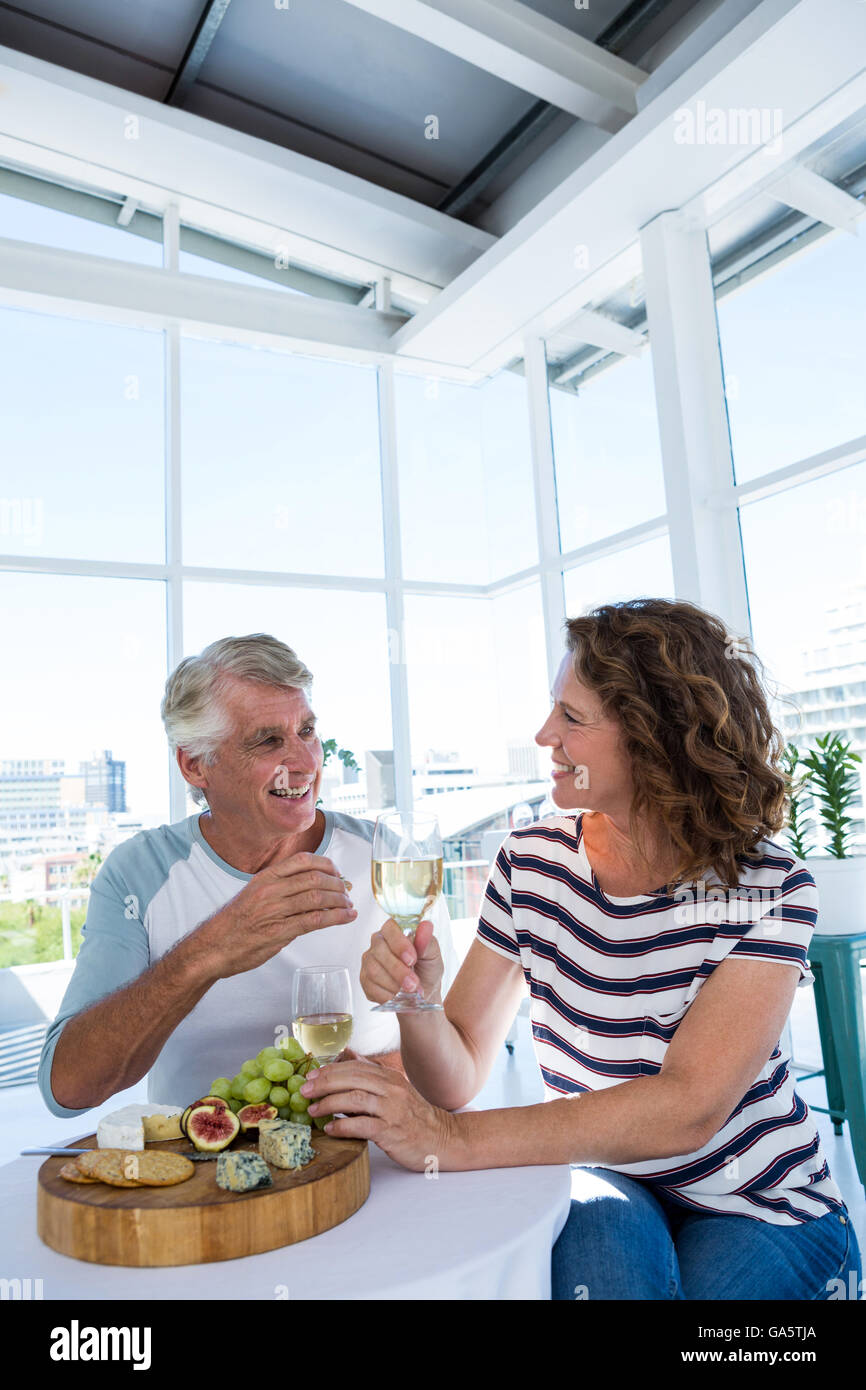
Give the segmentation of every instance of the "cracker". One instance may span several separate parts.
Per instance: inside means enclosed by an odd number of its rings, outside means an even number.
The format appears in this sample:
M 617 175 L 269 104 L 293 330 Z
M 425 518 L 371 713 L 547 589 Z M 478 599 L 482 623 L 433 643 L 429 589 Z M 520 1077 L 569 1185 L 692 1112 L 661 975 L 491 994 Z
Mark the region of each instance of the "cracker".
M 180 1154 L 163 1151 L 137 1151 L 114 1149 L 91 1150 L 78 1158 L 78 1169 L 87 1177 L 121 1187 L 158 1186 L 174 1185 L 188 1179 L 196 1171 L 194 1164 Z
M 118 1168 L 122 1159 L 134 1151 L 128 1150 L 106 1148 L 104 1149 L 95 1148 L 79 1155 L 75 1161 L 79 1171 L 87 1176 L 91 1176 L 99 1180 L 95 1172 L 96 1165 L 101 1164 L 102 1159 L 111 1158 L 117 1162 Z
M 173 1185 L 189 1179 L 196 1170 L 194 1164 L 181 1154 L 167 1151 L 146 1151 L 133 1155 L 137 1160 L 133 1170 L 142 1185 L 163 1186 Z
M 81 1172 L 74 1159 L 63 1164 L 59 1171 L 59 1176 L 69 1181 L 79 1183 L 97 1183 L 98 1179 L 88 1176 Z
M 136 1188 L 142 1185 L 136 1176 L 139 1153 L 135 1151 L 111 1150 L 99 1150 L 95 1159 L 90 1159 L 89 1155 L 78 1156 L 84 1162 L 79 1164 L 80 1169 L 87 1176 L 106 1183 L 112 1186 Z

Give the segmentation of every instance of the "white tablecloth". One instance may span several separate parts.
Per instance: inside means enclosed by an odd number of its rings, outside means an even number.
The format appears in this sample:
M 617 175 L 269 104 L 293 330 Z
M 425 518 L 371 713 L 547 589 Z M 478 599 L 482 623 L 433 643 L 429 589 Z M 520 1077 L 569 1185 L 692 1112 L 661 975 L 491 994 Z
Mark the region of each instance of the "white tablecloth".
M 3 1230 L 0 1278 L 41 1279 L 44 1300 L 117 1298 L 140 1300 L 215 1299 L 295 1300 L 312 1299 L 546 1299 L 550 1297 L 550 1251 L 569 1214 L 571 1172 L 567 1166 L 542 1166 L 441 1174 L 434 1178 L 402 1169 L 371 1143 L 371 1190 L 365 1205 L 346 1222 L 304 1242 L 256 1256 L 210 1264 L 148 1269 L 105 1267 L 58 1254 L 43 1244 L 36 1233 L 36 1176 L 43 1157 L 19 1158 L 0 1169 L 0 1208 Z

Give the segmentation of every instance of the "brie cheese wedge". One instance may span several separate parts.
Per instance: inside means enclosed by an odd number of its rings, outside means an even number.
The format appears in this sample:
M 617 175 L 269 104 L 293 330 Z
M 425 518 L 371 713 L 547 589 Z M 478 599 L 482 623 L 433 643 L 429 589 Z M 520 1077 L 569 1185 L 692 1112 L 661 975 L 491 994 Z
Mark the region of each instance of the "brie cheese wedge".
M 179 1122 L 182 1111 L 177 1107 L 152 1103 L 142 1104 L 128 1105 L 100 1119 L 97 1125 L 97 1147 L 102 1148 L 114 1148 L 132 1150 L 143 1150 L 147 1141 L 158 1139 L 181 1138 Z

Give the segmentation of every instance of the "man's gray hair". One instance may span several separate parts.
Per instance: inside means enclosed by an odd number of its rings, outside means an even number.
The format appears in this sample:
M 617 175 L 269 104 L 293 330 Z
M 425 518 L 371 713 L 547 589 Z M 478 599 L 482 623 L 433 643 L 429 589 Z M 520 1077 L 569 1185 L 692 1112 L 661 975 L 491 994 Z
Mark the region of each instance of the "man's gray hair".
M 220 697 L 228 679 L 233 677 L 272 686 L 310 691 L 313 679 L 312 674 L 291 648 L 268 634 L 257 633 L 241 637 L 229 637 L 213 642 L 198 655 L 184 658 L 168 678 L 161 707 L 161 716 L 173 752 L 179 748 L 207 763 L 215 760 L 217 748 L 229 732 L 230 722 Z M 191 796 L 200 805 L 206 805 L 206 796 L 200 788 L 190 787 Z

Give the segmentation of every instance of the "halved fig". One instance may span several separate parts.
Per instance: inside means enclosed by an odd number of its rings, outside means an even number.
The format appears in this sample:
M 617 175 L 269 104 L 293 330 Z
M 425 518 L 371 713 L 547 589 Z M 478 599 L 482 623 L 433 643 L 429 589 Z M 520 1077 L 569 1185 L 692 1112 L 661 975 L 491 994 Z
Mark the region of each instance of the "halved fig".
M 257 1131 L 259 1124 L 262 1120 L 278 1118 L 278 1107 L 264 1103 L 247 1105 L 237 1112 L 237 1117 L 240 1122 L 242 1133 L 246 1134 L 252 1131 Z
M 211 1105 L 224 1108 L 228 1108 L 228 1103 L 220 1097 L 214 1096 L 206 1096 L 195 1101 L 184 1110 L 179 1121 L 181 1132 L 184 1136 L 189 1137 L 187 1133 L 186 1123 L 192 1110 L 202 1105 Z
M 186 1135 L 198 1151 L 217 1152 L 228 1147 L 240 1131 L 240 1123 L 238 1118 L 228 1107 L 217 1107 L 213 1105 L 198 1105 L 193 1108 L 187 1119 Z

